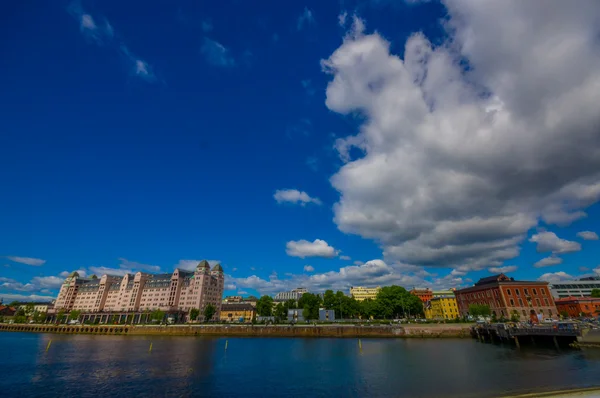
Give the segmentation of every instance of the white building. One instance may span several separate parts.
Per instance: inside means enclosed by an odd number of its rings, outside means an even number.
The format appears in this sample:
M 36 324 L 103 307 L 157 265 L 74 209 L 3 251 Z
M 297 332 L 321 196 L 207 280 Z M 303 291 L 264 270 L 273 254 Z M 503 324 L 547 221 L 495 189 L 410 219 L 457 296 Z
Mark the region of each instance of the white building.
M 600 289 L 600 277 L 588 277 L 586 278 L 582 278 L 578 280 L 550 283 L 551 294 L 556 298 L 563 298 L 572 296 L 577 297 L 590 297 L 593 289 Z

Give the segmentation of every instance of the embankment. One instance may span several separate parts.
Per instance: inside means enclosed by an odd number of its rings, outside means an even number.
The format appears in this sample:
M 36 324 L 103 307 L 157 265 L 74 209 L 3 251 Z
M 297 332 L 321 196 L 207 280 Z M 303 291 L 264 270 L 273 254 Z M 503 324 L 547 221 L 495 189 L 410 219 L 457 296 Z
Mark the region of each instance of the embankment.
M 401 326 L 393 325 L 364 326 L 356 325 L 306 325 L 302 326 L 274 325 L 180 325 L 158 326 L 134 325 L 35 325 L 13 324 L 0 324 L 0 331 L 72 334 L 139 335 L 190 336 L 222 336 L 267 337 L 332 337 L 349 338 L 353 337 L 402 338 L 463 338 L 470 337 L 469 325 L 405 325 Z

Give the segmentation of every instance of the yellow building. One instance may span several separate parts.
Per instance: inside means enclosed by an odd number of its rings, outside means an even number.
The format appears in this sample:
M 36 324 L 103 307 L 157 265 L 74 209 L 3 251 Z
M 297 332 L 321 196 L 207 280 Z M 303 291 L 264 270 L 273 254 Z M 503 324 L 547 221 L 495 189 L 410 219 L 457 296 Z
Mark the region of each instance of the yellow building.
M 375 299 L 377 295 L 381 288 L 379 287 L 374 288 L 360 287 L 350 287 L 350 295 L 358 301 L 362 301 L 368 299 Z
M 222 304 L 221 303 L 220 321 L 233 322 L 251 322 L 256 315 L 256 308 L 250 304 L 246 303 L 226 303 Z
M 432 299 L 429 303 L 429 308 L 425 310 L 425 314 L 427 319 L 439 320 L 447 320 L 454 319 L 459 316 L 458 308 L 456 299 L 454 295 L 441 295 Z

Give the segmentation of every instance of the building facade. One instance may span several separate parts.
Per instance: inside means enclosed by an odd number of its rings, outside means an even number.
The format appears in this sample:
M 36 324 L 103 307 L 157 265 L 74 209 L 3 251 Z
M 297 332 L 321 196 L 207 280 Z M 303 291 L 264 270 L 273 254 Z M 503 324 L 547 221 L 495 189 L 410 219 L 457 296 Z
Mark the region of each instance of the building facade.
M 424 307 L 425 311 L 425 316 L 427 319 L 438 320 L 449 320 L 456 319 L 459 315 L 457 300 L 453 292 L 451 290 L 450 294 L 436 294 Z
M 409 293 L 414 295 L 418 297 L 423 303 L 425 303 L 433 298 L 433 293 L 430 289 L 426 288 L 422 289 L 417 288 L 413 288 Z
M 225 303 L 221 305 L 220 320 L 227 322 L 238 322 L 242 323 L 247 322 L 251 322 L 256 316 L 256 308 L 250 304 L 246 303 Z
M 551 283 L 550 287 L 553 297 L 557 298 L 578 297 L 590 297 L 593 289 L 600 289 L 600 277 L 589 277 L 576 280 Z
M 500 274 L 481 279 L 473 286 L 455 291 L 460 317 L 469 316 L 469 306 L 473 304 L 488 305 L 492 314 L 499 318 L 510 318 L 516 316 L 523 321 L 533 319 L 532 315 L 539 315 L 543 318 L 558 318 L 557 310 L 547 282 L 533 281 L 517 281 L 502 274 Z
M 568 297 L 566 298 L 561 298 L 556 300 L 556 304 L 559 314 L 563 315 L 567 315 L 572 318 L 583 317 L 593 317 L 600 316 L 600 298 L 584 297 Z
M 357 286 L 359 287 L 350 287 L 350 296 L 358 301 L 362 301 L 368 299 L 374 300 L 381 289 L 379 286 L 374 288 L 363 287 Z
M 277 293 L 274 299 L 274 301 L 279 302 L 283 302 L 289 300 L 294 300 L 298 301 L 304 293 L 307 293 L 307 289 L 303 288 L 297 288 L 287 292 L 281 292 Z
M 218 263 L 211 271 L 208 261 L 202 260 L 193 272 L 177 269 L 171 274 L 151 274 L 139 272 L 135 274 L 125 274 L 124 276 L 104 275 L 99 278 L 93 275 L 88 278 L 81 278 L 77 272 L 71 273 L 66 279 L 61 288 L 55 304 L 55 312 L 62 311 L 69 312 L 75 309 L 85 314 L 96 313 L 114 313 L 147 312 L 157 310 L 168 312 L 188 312 L 193 308 L 199 309 L 202 317 L 203 311 L 207 304 L 212 304 L 216 309 L 215 318 L 220 319 L 221 300 L 224 288 L 224 276 L 222 268 Z

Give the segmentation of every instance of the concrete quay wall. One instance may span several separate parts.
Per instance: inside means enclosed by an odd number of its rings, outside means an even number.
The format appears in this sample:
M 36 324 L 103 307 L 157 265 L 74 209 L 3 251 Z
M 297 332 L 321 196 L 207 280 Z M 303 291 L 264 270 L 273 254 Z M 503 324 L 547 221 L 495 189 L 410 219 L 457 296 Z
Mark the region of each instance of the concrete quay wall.
M 406 338 L 463 338 L 470 337 L 468 326 L 425 325 L 421 326 L 368 326 L 346 325 L 312 325 L 298 326 L 276 325 L 265 326 L 261 325 L 180 325 L 158 326 L 130 325 L 44 325 L 0 324 L 0 331 L 49 333 L 74 334 L 139 335 L 186 336 L 223 336 L 268 337 L 349 337 Z

